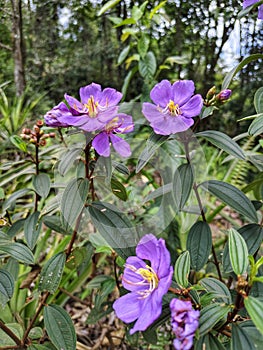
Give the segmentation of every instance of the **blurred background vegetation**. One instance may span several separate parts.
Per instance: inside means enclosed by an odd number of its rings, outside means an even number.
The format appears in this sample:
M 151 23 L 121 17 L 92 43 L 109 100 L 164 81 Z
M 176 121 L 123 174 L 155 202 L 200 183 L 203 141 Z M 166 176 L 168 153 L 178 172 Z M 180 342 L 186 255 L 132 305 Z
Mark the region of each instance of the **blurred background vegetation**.
M 229 0 L 223 1 L 182 1 L 178 0 L 156 1 L 115 1 L 95 0 L 91 1 L 71 0 L 66 2 L 58 0 L 0 0 L 0 83 L 8 99 L 12 101 L 15 95 L 25 95 L 32 100 L 44 96 L 36 105 L 34 119 L 41 117 L 50 108 L 62 100 L 65 92 L 77 96 L 79 87 L 95 81 L 104 87 L 110 86 L 123 91 L 127 102 L 133 99 L 146 99 L 153 84 L 162 79 L 191 79 L 195 81 L 198 92 L 205 96 L 206 92 L 215 84 L 219 90 L 225 74 L 245 57 L 251 54 L 261 52 L 263 37 L 262 22 L 257 21 L 257 11 L 239 21 L 238 14 L 242 7 L 242 1 Z M 218 116 L 207 120 L 208 126 L 235 135 L 242 130 L 242 125 L 246 131 L 247 125 L 234 123 L 237 118 L 254 113 L 252 101 L 253 94 L 262 83 L 262 64 L 248 64 L 239 74 L 231 87 L 234 91 L 232 99 Z M 139 63 L 148 59 L 157 67 L 145 73 Z M 110 3 L 113 5 L 106 7 L 102 7 Z

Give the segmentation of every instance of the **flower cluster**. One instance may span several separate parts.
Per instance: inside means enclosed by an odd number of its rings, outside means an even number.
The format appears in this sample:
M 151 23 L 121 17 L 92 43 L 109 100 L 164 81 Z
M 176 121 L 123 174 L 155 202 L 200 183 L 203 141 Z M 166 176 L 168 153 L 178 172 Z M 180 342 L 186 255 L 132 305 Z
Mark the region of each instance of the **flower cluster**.
M 253 5 L 259 1 L 257 0 L 244 0 L 243 3 L 243 9 L 247 8 L 248 7 Z M 258 19 L 263 19 L 263 5 L 260 5 L 258 11 Z
M 106 88 L 102 90 L 99 84 L 94 83 L 80 88 L 79 94 L 80 96 L 80 101 L 65 93 L 65 99 L 67 103 L 61 102 L 47 113 L 44 117 L 47 125 L 53 127 L 77 127 L 87 132 L 98 132 L 94 139 L 92 144 L 99 155 L 107 157 L 110 153 L 110 141 L 115 149 L 121 156 L 128 157 L 131 153 L 129 144 L 117 135 L 133 131 L 134 125 L 131 116 L 122 113 L 118 113 L 118 104 L 122 97 L 121 93 L 112 88 Z
M 199 317 L 200 313 L 198 310 L 193 310 L 192 305 L 190 301 L 184 301 L 179 299 L 173 298 L 170 303 L 171 317 L 171 322 L 173 331 L 176 336 L 176 339 L 174 339 L 174 348 L 177 350 L 189 350 L 192 348 L 194 335 L 199 323 L 198 322 Z
M 141 239 L 136 248 L 136 256 L 129 257 L 126 261 L 122 281 L 123 287 L 131 292 L 124 295 L 114 302 L 113 307 L 118 317 L 126 323 L 130 323 L 136 321 L 130 332 L 131 335 L 137 331 L 144 331 L 161 315 L 162 309 L 162 297 L 168 290 L 172 281 L 173 269 L 170 265 L 170 254 L 165 245 L 165 241 L 161 238 L 158 240 L 153 234 L 147 234 Z M 150 261 L 150 265 L 146 262 L 144 260 Z
M 43 121 L 39 120 L 38 120 L 32 129 L 27 128 L 23 128 L 21 136 L 22 139 L 27 140 L 31 143 L 32 143 L 39 147 L 40 146 L 45 146 L 46 144 L 46 139 L 55 137 L 55 135 L 53 132 L 49 133 L 44 133 L 44 131 L 42 129 L 43 125 Z

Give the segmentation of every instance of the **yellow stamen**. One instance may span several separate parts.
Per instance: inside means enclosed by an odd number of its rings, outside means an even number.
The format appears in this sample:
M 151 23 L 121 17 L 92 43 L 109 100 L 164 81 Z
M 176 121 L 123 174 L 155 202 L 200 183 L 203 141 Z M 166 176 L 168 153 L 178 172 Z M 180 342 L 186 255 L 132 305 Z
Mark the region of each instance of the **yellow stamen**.
M 171 115 L 178 116 L 182 113 L 181 112 L 178 104 L 175 104 L 174 101 L 170 100 L 167 106 L 169 111 Z
M 118 116 L 114 118 L 105 126 L 105 130 L 106 132 L 110 132 L 114 129 L 119 127 L 119 118 Z
M 94 98 L 95 97 L 91 95 L 89 99 L 88 98 L 88 102 L 85 105 L 85 107 L 88 109 L 89 115 L 92 119 L 93 118 L 97 116 L 98 110 L 97 112 L 98 102 L 95 102 Z

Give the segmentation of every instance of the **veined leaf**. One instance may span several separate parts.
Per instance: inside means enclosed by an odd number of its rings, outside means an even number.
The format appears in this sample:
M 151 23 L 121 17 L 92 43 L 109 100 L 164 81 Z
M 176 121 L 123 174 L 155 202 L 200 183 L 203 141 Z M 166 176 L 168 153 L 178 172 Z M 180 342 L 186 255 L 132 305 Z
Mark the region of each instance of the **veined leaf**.
M 228 242 L 230 259 L 233 270 L 237 275 L 241 275 L 245 273 L 247 271 L 248 263 L 249 263 L 248 258 L 248 249 L 245 241 L 241 235 L 235 229 L 231 228 L 229 231 L 229 238 Z
M 249 297 L 244 298 L 244 303 L 247 310 L 251 318 L 251 319 L 261 334 L 263 334 L 263 325 L 262 318 L 263 302 L 257 298 L 251 296 L 247 296 Z
M 197 271 L 199 271 L 206 263 L 211 252 L 212 244 L 212 234 L 209 226 L 206 222 L 198 221 L 191 228 L 188 235 L 187 240 L 187 250 L 189 251 L 191 259 L 191 267 Z
M 213 303 L 203 308 L 200 313 L 199 326 L 199 332 L 200 336 L 207 334 L 210 330 L 212 330 L 215 325 L 221 320 L 226 317 L 226 316 L 230 310 L 230 306 L 225 306 L 221 304 L 217 303 Z
M 245 160 L 245 155 L 241 147 L 233 140 L 227 135 L 221 132 L 213 130 L 208 130 L 202 132 L 196 133 L 197 138 L 199 136 L 204 138 L 209 141 L 220 149 L 221 149 L 239 159 L 244 160 Z
M 243 349 L 256 350 L 256 348 L 253 342 L 245 331 L 240 327 L 234 323 L 232 323 L 232 327 L 231 346 L 231 350 L 238 350 Z
M 253 120 L 248 129 L 249 136 L 250 135 L 256 136 L 259 135 L 263 133 L 263 113 Z
M 257 113 L 260 114 L 258 113 L 263 113 L 263 87 L 260 87 L 256 92 L 254 96 L 254 105 Z
M 64 267 L 65 266 L 66 256 L 64 252 L 61 252 L 50 258 L 44 266 L 41 272 L 40 276 L 38 289 L 41 291 L 47 291 L 53 294 L 57 289 L 61 280 Z
M 180 209 L 178 210 L 182 210 L 190 195 L 193 186 L 194 180 L 194 176 L 192 166 L 189 164 L 182 164 L 176 169 L 173 180 L 173 194 L 176 204 L 176 206 Z
M 157 65 L 155 56 L 153 52 L 151 51 L 149 51 L 145 56 L 144 58 L 139 61 L 139 71 L 142 77 L 145 78 L 152 78 L 154 75 L 156 71 Z
M 204 278 L 200 280 L 200 284 L 209 292 L 216 292 L 216 299 L 219 301 L 221 301 L 227 304 L 231 304 L 232 302 L 232 297 L 228 289 L 225 284 L 218 280 L 217 279 L 208 277 L 209 278 Z
M 176 261 L 174 269 L 174 276 L 176 281 L 178 285 L 184 288 L 187 288 L 189 284 L 188 279 L 189 274 L 190 270 L 190 255 L 188 251 L 186 251 L 180 255 Z
M 40 175 L 36 175 L 33 179 L 33 185 L 35 190 L 41 197 L 45 198 L 48 196 L 50 189 L 51 184 L 50 183 L 50 179 L 48 175 L 46 174 L 38 174 Z
M 56 347 L 59 350 L 71 350 L 76 349 L 76 335 L 73 323 L 70 317 L 66 311 L 61 307 L 57 305 L 49 305 L 44 307 L 44 322 L 47 333 L 51 341 Z
M 251 202 L 245 194 L 234 186 L 230 184 L 221 181 L 213 180 L 208 181 L 204 182 L 200 185 L 204 190 L 208 191 L 215 196 L 228 205 L 241 214 L 245 216 L 250 220 L 254 222 L 258 221 L 256 210 Z
M 32 251 L 34 248 L 40 233 L 42 223 L 40 221 L 37 227 L 38 219 L 40 214 L 39 212 L 35 212 L 29 216 L 26 220 L 24 224 L 24 231 L 25 237 L 27 244 Z
M 28 264 L 34 264 L 34 257 L 30 249 L 25 245 L 21 243 L 15 243 L 12 243 L 4 245 L 0 245 L 0 252 L 3 252 L 12 257 L 16 260 L 23 263 Z
M 14 279 L 12 275 L 9 272 L 2 269 L 0 269 L 0 303 L 3 309 L 8 300 L 10 300 L 13 294 L 14 290 Z
M 197 350 L 225 350 L 225 348 L 218 339 L 217 337 L 210 333 L 200 337 L 195 345 L 194 349 Z

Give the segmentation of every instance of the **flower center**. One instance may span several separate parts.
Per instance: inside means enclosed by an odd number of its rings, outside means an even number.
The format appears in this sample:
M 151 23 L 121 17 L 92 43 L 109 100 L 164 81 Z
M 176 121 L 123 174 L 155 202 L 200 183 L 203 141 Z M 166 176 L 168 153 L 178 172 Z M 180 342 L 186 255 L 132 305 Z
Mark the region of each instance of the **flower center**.
M 91 95 L 89 99 L 88 98 L 88 102 L 85 105 L 86 108 L 88 109 L 89 115 L 91 118 L 95 118 L 97 116 L 98 110 L 98 102 L 95 102 L 94 98 L 95 97 Z
M 142 278 L 142 280 L 138 282 L 133 282 L 125 280 L 125 282 L 134 285 L 138 286 L 143 286 L 148 287 L 148 289 L 142 290 L 138 290 L 137 292 L 140 296 L 141 298 L 145 298 L 149 296 L 158 286 L 159 280 L 155 272 L 151 267 L 147 265 L 143 268 L 136 269 L 133 265 L 125 264 L 125 267 L 128 268 L 137 274 L 139 274 Z
M 179 116 L 181 113 L 179 106 L 179 105 L 174 103 L 174 101 L 170 100 L 167 106 L 170 114 L 174 116 Z
M 115 129 L 119 127 L 120 127 L 121 123 L 120 125 L 119 117 L 118 116 L 114 118 L 108 123 L 107 124 L 105 127 L 105 131 L 108 133 L 110 133 Z

